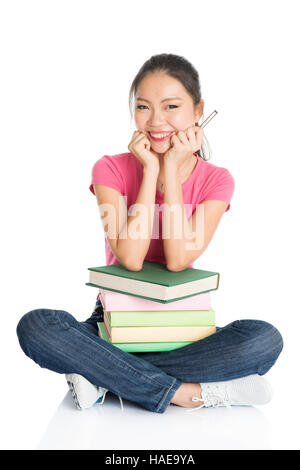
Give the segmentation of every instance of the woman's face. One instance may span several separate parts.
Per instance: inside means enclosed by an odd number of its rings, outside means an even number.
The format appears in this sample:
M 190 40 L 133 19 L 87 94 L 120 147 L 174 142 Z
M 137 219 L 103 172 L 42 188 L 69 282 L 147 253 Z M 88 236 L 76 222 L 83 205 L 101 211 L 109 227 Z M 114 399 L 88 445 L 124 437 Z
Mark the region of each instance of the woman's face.
M 163 72 L 158 72 L 150 74 L 143 78 L 138 87 L 136 92 L 134 116 L 137 130 L 146 132 L 151 144 L 153 151 L 159 154 L 163 154 L 167 152 L 170 147 L 170 137 L 179 131 L 185 131 L 190 127 L 194 126 L 199 120 L 202 114 L 204 104 L 203 100 L 195 107 L 192 99 L 180 81 L 170 76 Z

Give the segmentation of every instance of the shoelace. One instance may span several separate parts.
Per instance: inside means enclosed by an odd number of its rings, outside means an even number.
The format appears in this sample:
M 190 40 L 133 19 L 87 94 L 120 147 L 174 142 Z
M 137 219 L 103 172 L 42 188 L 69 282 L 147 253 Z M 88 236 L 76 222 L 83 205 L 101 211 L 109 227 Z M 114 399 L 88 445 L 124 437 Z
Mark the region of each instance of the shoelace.
M 224 406 L 227 408 L 231 408 L 230 401 L 228 395 L 227 388 L 224 389 L 223 394 L 220 391 L 219 387 L 215 385 L 212 387 L 207 385 L 208 390 L 206 392 L 202 391 L 202 397 L 192 397 L 192 402 L 204 402 L 200 406 L 193 408 L 187 410 L 187 412 L 192 412 L 200 409 L 204 407 L 217 407 Z
M 102 405 L 104 402 L 106 395 L 106 393 L 109 391 L 105 389 L 104 392 L 104 393 L 100 402 L 97 402 Z M 120 401 L 121 409 L 122 413 L 124 410 L 122 399 L 119 395 L 118 397 Z

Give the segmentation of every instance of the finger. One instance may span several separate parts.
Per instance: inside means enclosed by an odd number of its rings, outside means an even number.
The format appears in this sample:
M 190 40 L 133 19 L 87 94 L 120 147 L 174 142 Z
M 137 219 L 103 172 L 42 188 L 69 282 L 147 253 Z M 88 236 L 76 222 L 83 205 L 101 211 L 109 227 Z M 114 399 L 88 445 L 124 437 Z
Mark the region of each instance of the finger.
M 139 136 L 146 135 L 145 132 L 146 131 L 137 130 L 133 133 L 132 138 L 132 139 Z
M 177 136 L 178 135 L 173 134 L 175 135 L 171 136 L 171 144 L 173 145 L 177 145 L 181 143 L 181 142 Z
M 133 139 L 134 142 L 136 142 L 142 139 L 147 138 L 146 134 L 144 132 L 140 131 L 136 131 L 134 134 Z
M 133 143 L 133 144 L 135 147 L 146 146 L 150 145 L 150 141 L 149 140 L 146 136 L 142 135 L 143 136 L 138 136 L 134 142 Z
M 133 132 L 132 137 L 133 139 L 134 137 L 134 136 L 138 135 L 140 131 L 137 130 Z
M 137 139 L 140 140 L 144 139 L 149 140 L 149 138 L 147 134 L 143 132 L 142 131 L 139 135 L 138 137 L 137 135 Z
M 135 147 L 136 145 L 140 145 L 144 140 L 146 145 L 149 141 L 146 136 L 137 131 L 136 131 L 133 136 L 132 139 L 129 144 L 129 147 Z
M 196 139 L 195 126 L 191 127 L 186 130 L 186 134 L 190 143 L 191 147 L 196 150 L 197 144 Z
M 177 136 L 179 140 L 182 143 L 186 145 L 189 144 L 189 141 L 187 136 L 185 132 L 183 131 L 179 131 L 177 134 Z
M 134 142 L 139 133 L 138 131 L 134 131 L 131 138 L 130 143 L 131 144 Z
M 195 126 L 195 130 L 196 140 L 197 149 L 199 149 L 201 148 L 204 134 L 204 130 L 201 128 L 197 126 Z

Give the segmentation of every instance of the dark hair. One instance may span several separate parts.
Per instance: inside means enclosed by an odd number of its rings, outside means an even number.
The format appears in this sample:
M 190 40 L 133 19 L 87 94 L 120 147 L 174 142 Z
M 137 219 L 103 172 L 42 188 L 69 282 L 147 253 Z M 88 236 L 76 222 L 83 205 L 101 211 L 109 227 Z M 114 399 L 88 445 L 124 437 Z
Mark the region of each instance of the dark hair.
M 194 106 L 195 106 L 201 102 L 201 89 L 198 72 L 192 64 L 182 56 L 165 53 L 151 56 L 142 66 L 133 81 L 130 88 L 129 95 L 129 105 L 131 117 L 132 117 L 132 99 L 135 97 L 138 86 L 144 77 L 151 73 L 159 72 L 163 72 L 180 81 L 193 100 Z M 196 152 L 202 159 L 207 160 L 211 157 L 211 151 L 208 142 L 204 135 L 201 149 Z M 197 122 L 195 125 L 199 125 Z

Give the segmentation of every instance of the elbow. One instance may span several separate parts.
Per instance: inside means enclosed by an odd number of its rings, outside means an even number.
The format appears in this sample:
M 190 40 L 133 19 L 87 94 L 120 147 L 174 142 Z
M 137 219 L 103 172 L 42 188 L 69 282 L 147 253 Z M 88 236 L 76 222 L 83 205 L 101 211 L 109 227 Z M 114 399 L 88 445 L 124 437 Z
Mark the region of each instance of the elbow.
M 143 265 L 143 263 L 137 263 L 136 260 L 132 261 L 128 260 L 124 261 L 121 262 L 121 263 L 124 268 L 130 271 L 139 271 L 142 269 Z
M 167 268 L 169 271 L 178 272 L 182 271 L 187 268 L 179 265 L 171 265 L 167 264 Z

